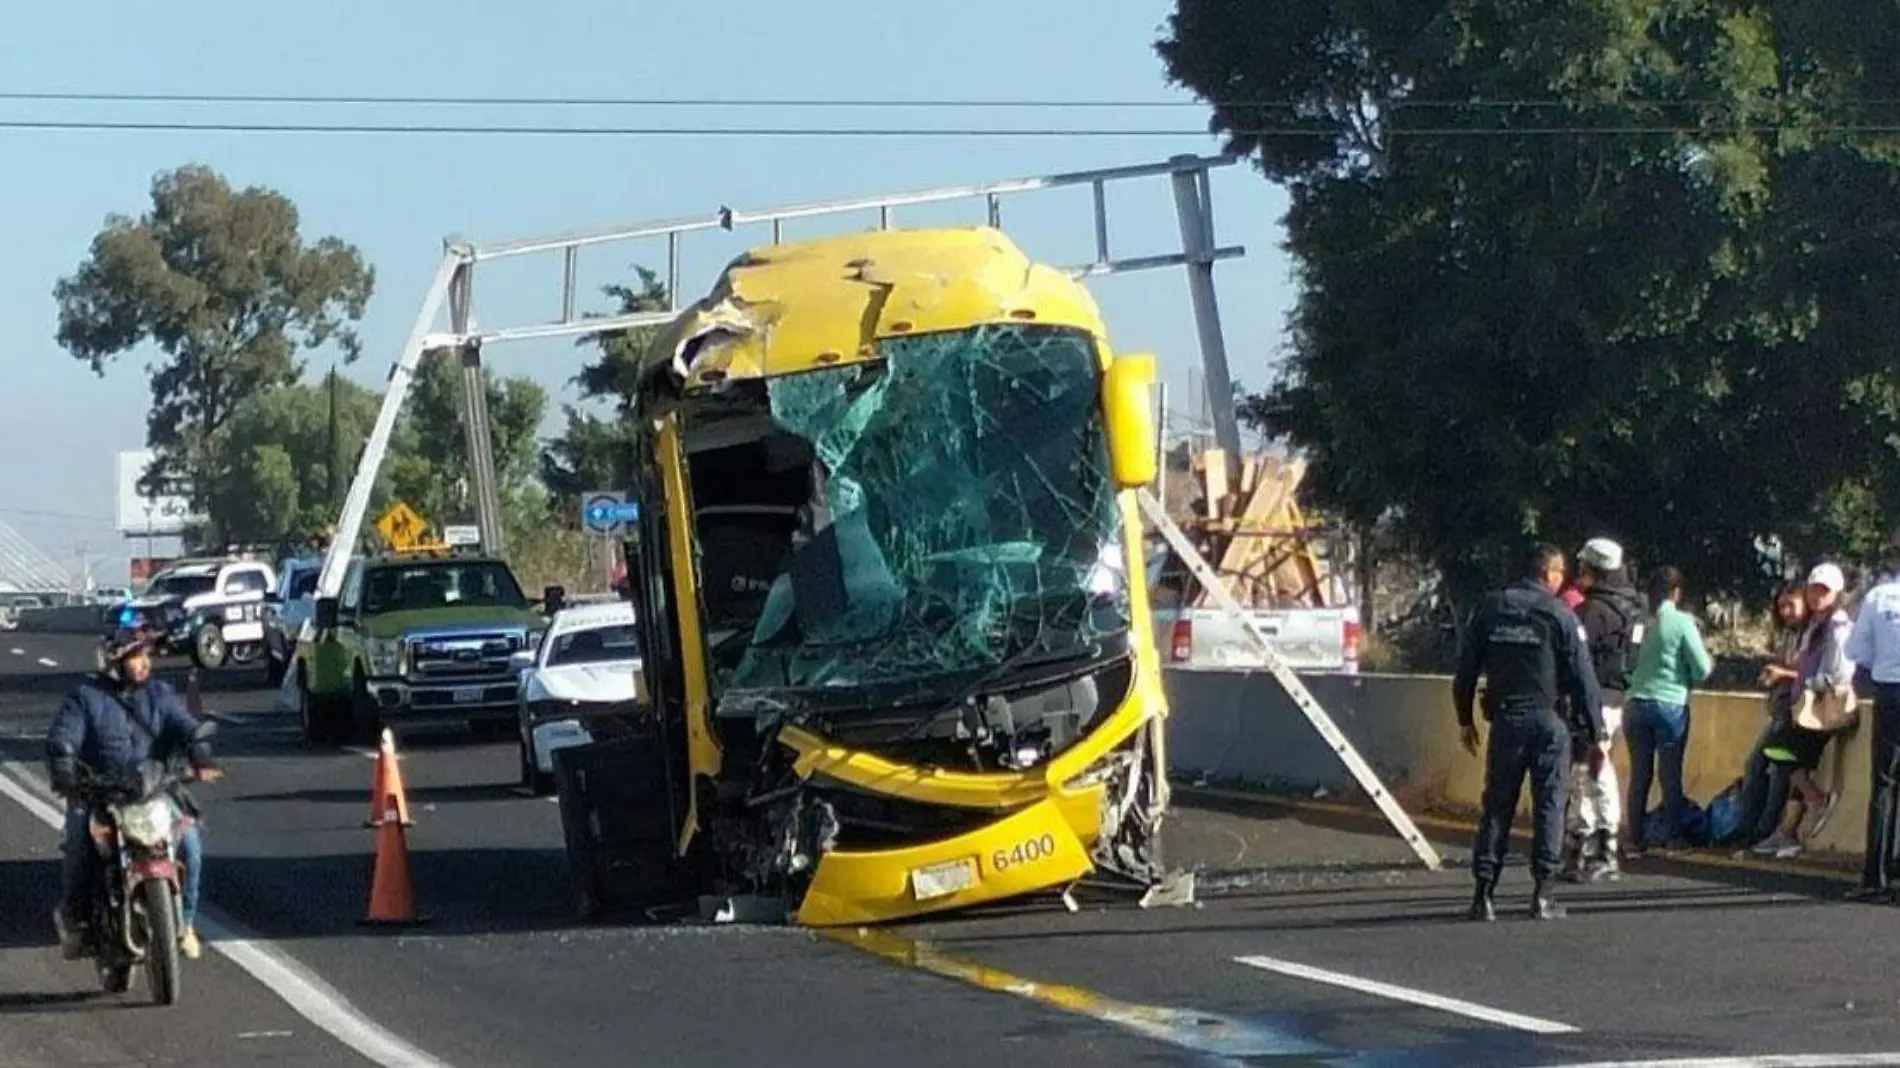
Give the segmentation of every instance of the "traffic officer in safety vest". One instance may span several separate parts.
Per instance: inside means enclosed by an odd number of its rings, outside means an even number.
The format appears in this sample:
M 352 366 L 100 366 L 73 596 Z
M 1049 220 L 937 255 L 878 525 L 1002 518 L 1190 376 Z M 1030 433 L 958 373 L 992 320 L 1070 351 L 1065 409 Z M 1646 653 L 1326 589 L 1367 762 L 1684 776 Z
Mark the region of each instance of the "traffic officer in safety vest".
M 1566 911 L 1551 898 L 1550 887 L 1560 867 L 1571 730 L 1558 711 L 1559 693 L 1567 695 L 1600 744 L 1608 741 L 1599 691 L 1581 623 L 1556 595 L 1565 580 L 1565 560 L 1561 549 L 1541 544 L 1531 553 L 1526 579 L 1487 596 L 1474 613 L 1461 647 L 1452 695 L 1465 749 L 1476 756 L 1481 739 L 1472 712 L 1480 675 L 1487 681 L 1482 707 L 1492 732 L 1486 749 L 1483 806 L 1472 861 L 1477 886 L 1469 917 L 1486 922 L 1495 918 L 1494 897 L 1522 784 L 1528 774 L 1532 784 L 1534 845 L 1530 862 L 1535 885 L 1531 912 L 1536 919 L 1560 919 Z

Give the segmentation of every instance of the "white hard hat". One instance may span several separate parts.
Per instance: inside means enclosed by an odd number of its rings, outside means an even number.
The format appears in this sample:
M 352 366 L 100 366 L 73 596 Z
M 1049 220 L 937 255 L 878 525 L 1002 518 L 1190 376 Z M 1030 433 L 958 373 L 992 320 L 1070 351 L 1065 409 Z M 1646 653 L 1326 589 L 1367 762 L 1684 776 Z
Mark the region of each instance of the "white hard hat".
M 1582 565 L 1599 571 L 1608 572 L 1619 570 L 1623 563 L 1623 549 L 1617 542 L 1607 538 L 1593 538 L 1585 543 L 1578 555 L 1578 562 Z
M 1846 587 L 1845 577 L 1840 567 L 1832 563 L 1823 563 L 1812 569 L 1807 578 L 1807 584 L 1811 586 L 1821 586 L 1833 593 L 1841 593 Z

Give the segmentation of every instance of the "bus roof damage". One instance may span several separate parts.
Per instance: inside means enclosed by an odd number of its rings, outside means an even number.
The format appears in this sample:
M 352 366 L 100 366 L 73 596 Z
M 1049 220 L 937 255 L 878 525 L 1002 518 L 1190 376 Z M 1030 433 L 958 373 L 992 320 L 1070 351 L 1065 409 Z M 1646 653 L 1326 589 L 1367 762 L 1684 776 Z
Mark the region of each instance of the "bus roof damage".
M 984 323 L 1027 322 L 1070 327 L 1098 337 L 1106 334 L 1098 310 L 1086 290 L 1066 274 L 1028 260 L 999 230 L 985 228 L 867 232 L 757 249 L 730 263 L 711 292 L 676 319 L 652 345 L 643 373 L 669 372 L 680 390 L 689 394 L 724 381 L 766 378 L 876 359 L 879 339 L 936 332 Z

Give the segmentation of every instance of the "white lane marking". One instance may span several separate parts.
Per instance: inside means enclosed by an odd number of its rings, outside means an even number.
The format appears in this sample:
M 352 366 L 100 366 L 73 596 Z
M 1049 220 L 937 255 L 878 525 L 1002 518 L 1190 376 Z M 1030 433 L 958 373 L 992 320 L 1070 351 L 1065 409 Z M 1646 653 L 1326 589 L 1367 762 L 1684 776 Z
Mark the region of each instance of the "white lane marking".
M 1900 1065 L 1900 1052 L 1856 1054 L 1809 1054 L 1741 1056 L 1575 1063 L 1548 1066 L 1548 1068 L 1887 1068 Z
M 10 649 L 11 655 L 18 656 L 23 656 L 25 652 L 24 648 L 14 647 Z
M 208 905 L 201 904 L 199 926 L 209 947 L 253 977 L 311 1023 L 382 1068 L 451 1068 L 448 1064 L 401 1039 L 361 1013 L 337 990 L 279 949 L 254 937 L 239 924 Z M 63 812 L 27 785 L 43 790 L 36 776 L 17 763 L 0 764 L 0 791 L 56 832 L 63 826 Z
M 1549 1068 L 1888 1068 L 1900 1063 L 1900 1053 L 1786 1053 L 1786 1055 L 1764 1055 L 1760 1057 L 1684 1057 L 1677 1060 L 1593 1060 L 1587 1064 L 1550 1064 Z
M 378 758 L 379 754 L 379 750 L 356 746 L 346 746 L 344 751 L 369 759 L 374 760 Z
M 41 657 L 36 662 L 41 666 L 52 668 L 57 667 L 58 663 L 53 658 Z
M 209 713 L 210 718 L 223 723 L 227 723 L 236 726 L 243 726 L 249 724 L 253 717 L 247 714 L 235 713 Z
M 1237 963 L 1290 977 L 1332 985 L 1388 999 L 1412 1004 L 1524 1031 L 1543 1034 L 1559 1034 L 1576 1033 L 1580 1029 L 1564 1023 L 1536 1018 L 1411 988 L 1404 987 L 1264 956 L 1235 957 Z

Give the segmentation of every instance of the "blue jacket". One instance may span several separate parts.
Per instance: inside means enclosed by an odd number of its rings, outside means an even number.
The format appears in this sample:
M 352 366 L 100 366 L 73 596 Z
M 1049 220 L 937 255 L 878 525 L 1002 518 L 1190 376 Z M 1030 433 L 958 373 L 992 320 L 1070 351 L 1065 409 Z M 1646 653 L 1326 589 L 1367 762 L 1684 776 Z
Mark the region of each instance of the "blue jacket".
M 114 684 L 103 678 L 91 678 L 74 688 L 57 711 L 48 735 L 48 758 L 52 781 L 56 789 L 70 782 L 74 763 L 102 774 L 129 774 L 144 760 L 165 760 L 175 756 L 187 756 L 195 766 L 210 764 L 209 744 L 192 742 L 198 725 L 172 686 L 155 678 L 130 694 L 121 695 Z

